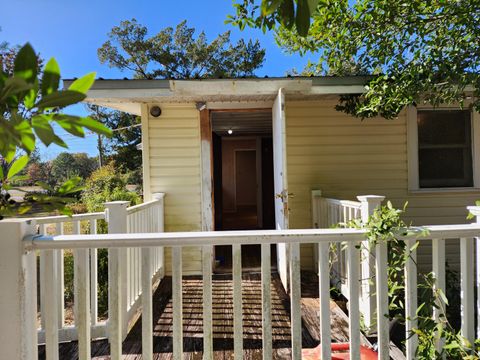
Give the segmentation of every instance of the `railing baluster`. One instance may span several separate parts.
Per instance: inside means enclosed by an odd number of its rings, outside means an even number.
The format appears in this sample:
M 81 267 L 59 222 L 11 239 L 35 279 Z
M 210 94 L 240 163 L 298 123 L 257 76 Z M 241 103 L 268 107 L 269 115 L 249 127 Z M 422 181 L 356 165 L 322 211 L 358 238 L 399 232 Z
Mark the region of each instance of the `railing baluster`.
M 45 284 L 42 276 L 45 272 L 45 262 L 44 255 L 45 257 L 45 252 L 41 251 L 43 252 L 40 252 L 39 261 L 40 262 L 39 267 L 40 272 L 39 276 L 40 280 L 40 302 L 41 324 L 41 329 L 45 330 L 45 309 L 44 309 L 46 301 L 45 296 L 46 291 L 45 290 Z M 47 235 L 46 232 L 46 224 L 40 224 L 40 234 Z
M 290 245 L 290 280 L 291 312 L 291 326 L 292 348 L 292 359 L 300 359 L 302 355 L 302 337 L 301 314 L 301 285 L 300 262 L 300 245 L 297 243 Z
M 243 312 L 242 289 L 242 269 L 241 244 L 232 244 L 232 256 L 233 260 L 232 265 L 233 288 L 234 314 L 234 360 L 243 360 Z
M 435 292 L 440 291 L 445 294 L 446 284 L 445 268 L 446 264 L 445 259 L 445 239 L 432 239 L 432 270 L 435 280 L 434 288 Z M 443 301 L 441 297 L 437 297 L 436 301 L 438 308 L 436 307 L 433 308 L 433 318 L 439 325 L 441 315 L 444 314 L 444 310 L 446 309 L 446 305 Z M 440 353 L 444 343 L 442 339 L 438 339 L 436 342 L 436 350 Z
M 72 234 L 81 234 L 80 221 L 72 221 Z M 74 299 L 73 310 L 75 322 L 76 322 L 76 318 L 78 311 L 77 305 L 78 306 L 76 299 L 77 295 L 77 289 L 74 285 Z M 76 252 L 73 252 L 73 256 L 75 253 Z M 75 278 L 75 273 L 74 275 L 74 280 Z
M 472 345 L 475 339 L 474 328 L 474 293 L 473 295 L 474 281 L 473 277 L 474 273 L 473 244 L 473 238 L 460 238 L 461 276 L 461 320 L 462 318 L 461 327 L 462 334 Z
M 90 251 L 90 293 L 91 301 L 90 299 L 91 307 L 91 321 L 92 325 L 98 325 L 98 252 L 96 248 L 92 248 Z M 93 235 L 98 233 L 97 220 L 93 219 L 90 223 L 90 231 Z
M 261 268 L 262 290 L 262 334 L 263 356 L 263 360 L 272 359 L 272 330 L 271 297 L 271 253 L 270 244 L 261 244 Z
M 57 286 L 58 302 L 58 326 L 60 330 L 64 325 L 64 311 L 65 307 L 64 296 L 64 249 L 54 251 L 56 258 L 57 265 L 58 282 Z M 63 223 L 57 223 L 55 226 L 55 235 L 59 235 L 63 234 Z
M 212 310 L 212 264 L 213 248 L 210 244 L 202 248 L 203 296 L 203 350 L 204 348 L 203 359 L 207 360 L 209 359 L 213 359 L 213 343 Z
M 89 249 L 76 249 L 74 252 L 74 262 L 75 266 L 74 273 L 74 282 L 76 311 L 75 316 L 75 324 L 77 328 L 78 340 L 78 347 L 79 359 L 90 359 L 91 355 L 91 344 L 90 309 L 90 296 L 89 273 Z
M 153 356 L 153 316 L 152 293 L 151 268 L 152 252 L 153 248 L 141 248 L 142 260 L 142 297 L 141 295 L 142 303 L 142 359 L 148 360 L 152 360 Z
M 416 311 L 418 306 L 417 301 L 418 296 L 417 291 L 417 277 L 416 254 L 416 250 L 410 251 L 410 250 L 415 244 L 415 240 L 411 239 L 405 241 L 406 247 L 406 253 L 408 257 L 405 266 L 405 306 L 406 328 L 406 356 L 407 360 L 414 360 L 416 356 L 416 352 L 418 344 L 418 334 L 412 334 L 412 329 L 417 327 Z
M 356 248 L 359 243 L 355 243 L 351 241 L 347 243 L 346 255 L 347 259 L 347 271 L 349 294 L 348 304 L 349 316 L 349 326 L 350 348 L 350 360 L 360 360 L 360 324 L 359 301 L 359 283 L 360 279 L 359 272 L 359 256 L 360 258 L 359 250 Z
M 389 349 L 389 321 L 387 317 L 389 312 L 388 305 L 388 284 L 387 251 L 387 246 L 386 242 L 381 242 L 376 245 L 376 277 L 377 285 L 376 283 L 377 303 L 377 324 L 378 346 L 379 360 L 390 360 Z
M 173 314 L 173 359 L 178 360 L 182 359 L 183 349 L 183 312 L 182 305 L 183 307 L 182 294 L 182 247 L 176 246 L 172 248 L 172 292 Z
M 321 360 L 331 360 L 331 341 L 330 308 L 330 280 L 329 257 L 329 243 L 321 242 L 318 245 L 319 272 L 318 270 L 319 280 L 320 325 L 321 351 Z
M 43 309 L 42 316 L 44 318 L 45 334 L 46 358 L 48 360 L 55 360 L 59 359 L 58 336 L 58 294 L 57 289 L 58 281 L 56 265 L 56 258 L 53 250 L 46 250 L 41 252 L 41 263 L 43 262 L 42 270 L 40 276 L 40 280 L 43 285 L 42 292 Z

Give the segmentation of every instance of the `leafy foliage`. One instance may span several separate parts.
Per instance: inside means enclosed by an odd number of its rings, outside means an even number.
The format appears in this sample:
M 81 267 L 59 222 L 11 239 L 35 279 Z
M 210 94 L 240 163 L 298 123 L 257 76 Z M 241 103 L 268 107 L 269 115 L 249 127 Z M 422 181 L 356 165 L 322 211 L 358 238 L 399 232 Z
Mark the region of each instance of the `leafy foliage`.
M 91 158 L 85 153 L 75 153 L 61 152 L 51 163 L 51 174 L 56 183 L 62 182 L 72 177 L 78 176 L 83 179 L 87 179 L 98 166 L 98 164 L 95 158 Z
M 316 74 L 347 75 L 368 73 L 374 76 L 366 83 L 364 94 L 343 96 L 337 109 L 362 118 L 368 118 L 380 115 L 388 119 L 394 118 L 407 105 L 427 103 L 437 106 L 444 103 L 458 103 L 462 106 L 467 98 L 471 98 L 471 105 L 480 111 L 480 102 L 478 95 L 480 88 L 480 53 L 478 49 L 480 10 L 477 0 L 453 1 L 427 1 L 417 0 L 407 1 L 362 0 L 350 1 L 321 0 L 312 14 L 313 20 L 307 34 L 294 27 L 285 26 L 280 20 L 278 11 L 268 17 L 273 23 L 269 28 L 274 29 L 278 43 L 285 51 L 304 53 L 319 53 L 319 59 L 316 65 Z M 237 24 L 245 23 L 259 28 L 258 12 L 251 12 L 259 1 L 247 0 L 237 9 Z M 264 5 L 270 1 L 261 1 Z
M 102 211 L 104 208 L 104 203 L 110 201 L 115 201 L 119 200 L 130 201 L 131 206 L 139 203 L 141 199 L 137 193 L 128 191 L 126 188 L 126 183 L 122 176 L 117 170 L 113 162 L 112 162 L 93 172 L 91 176 L 87 179 L 85 188 L 82 194 L 82 202 L 87 206 L 87 210 L 90 212 Z
M 62 109 L 83 100 L 94 81 L 95 73 L 91 73 L 73 82 L 67 90 L 59 90 L 61 76 L 58 64 L 53 58 L 48 61 L 42 71 L 39 70 L 39 57 L 28 43 L 14 53 L 13 70 L 6 64 L 2 62 L 0 70 L 0 155 L 4 167 L 8 168 L 8 172 L 2 171 L 0 175 L 0 215 L 14 214 L 16 210 L 23 212 L 32 206 L 24 203 L 19 209 L 8 194 L 12 182 L 20 180 L 17 174 L 28 164 L 28 155 L 34 151 L 37 139 L 47 146 L 53 143 L 63 147 L 68 147 L 65 143 L 55 132 L 53 123 L 76 136 L 83 137 L 85 129 L 108 136 L 112 135 L 111 131 L 100 123 L 89 117 L 82 117 L 63 114 Z M 63 196 L 70 193 L 78 184 L 77 180 L 73 179 L 60 187 L 56 193 Z M 54 204 L 59 204 L 56 197 L 48 199 L 38 195 L 37 199 L 43 198 L 48 202 L 47 206 Z M 14 160 L 18 151 L 22 151 L 27 154 Z M 47 190 L 48 185 L 40 184 Z
M 181 22 L 175 29 L 167 27 L 151 37 L 147 37 L 147 28 L 134 19 L 121 22 L 119 26 L 114 26 L 109 34 L 109 39 L 98 50 L 98 55 L 101 62 L 116 68 L 133 72 L 135 78 L 153 79 L 158 78 L 170 78 L 183 79 L 213 77 L 232 77 L 253 76 L 255 71 L 264 63 L 265 50 L 261 49 L 259 42 L 239 40 L 235 45 L 230 42 L 230 32 L 221 33 L 213 42 L 208 42 L 205 33 L 201 32 L 195 39 L 195 29 L 187 26 L 186 21 Z
M 141 118 L 137 116 L 118 111 L 114 111 L 94 105 L 88 105 L 91 112 L 91 116 L 111 129 L 115 129 L 111 138 L 107 142 L 99 144 L 102 148 L 101 153 L 110 160 L 113 160 L 116 164 L 122 168 L 121 171 L 135 172 L 138 173 L 136 184 L 141 184 L 141 179 L 142 171 L 141 167 L 142 161 L 142 152 L 136 148 L 141 142 Z
M 419 289 L 419 304 L 416 315 L 417 327 L 412 330 L 412 335 L 416 334 L 419 340 L 416 355 L 418 359 L 477 359 L 480 354 L 480 343 L 471 344 L 461 334 L 458 329 L 458 315 L 460 309 L 458 305 L 449 303 L 449 299 L 453 299 L 458 302 L 458 279 L 455 272 L 450 271 L 447 266 L 447 289 L 446 294 L 436 287 L 435 277 L 433 273 L 420 274 Z M 412 253 L 419 245 L 418 240 L 411 248 L 407 248 L 406 243 L 400 239 L 406 236 L 425 236 L 429 234 L 424 229 L 411 227 L 404 223 L 401 217 L 405 210 L 395 209 L 389 201 L 386 206 L 382 206 L 374 211 L 365 224 L 360 220 L 351 221 L 350 226 L 367 229 L 366 236 L 369 241 L 369 246 L 372 247 L 381 242 L 386 242 L 388 246 L 388 278 L 389 300 L 389 318 L 405 324 L 405 305 L 403 300 L 405 296 L 405 274 L 403 270 Z M 433 319 L 432 312 L 434 308 L 439 309 L 441 314 L 438 322 Z M 443 341 L 444 345 L 439 353 L 436 349 L 437 341 Z
M 229 15 L 226 22 L 237 26 L 242 30 L 247 26 L 260 28 L 264 31 L 274 29 L 278 23 L 287 29 L 295 28 L 301 36 L 306 36 L 310 26 L 311 17 L 315 11 L 319 0 L 262 0 L 259 6 L 255 0 L 243 0 L 243 2 L 233 4 L 236 10 L 236 15 Z

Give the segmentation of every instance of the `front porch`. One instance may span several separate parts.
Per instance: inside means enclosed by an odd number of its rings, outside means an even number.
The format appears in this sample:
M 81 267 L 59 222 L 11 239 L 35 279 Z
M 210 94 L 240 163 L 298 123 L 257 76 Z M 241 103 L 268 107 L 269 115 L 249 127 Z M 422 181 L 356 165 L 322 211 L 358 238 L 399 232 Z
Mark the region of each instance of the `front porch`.
M 233 330 L 233 283 L 231 274 L 216 275 L 212 277 L 213 359 L 227 359 L 234 358 Z M 244 272 L 242 276 L 243 340 L 243 359 L 262 359 L 262 312 L 261 277 L 259 273 Z M 182 281 L 183 313 L 183 359 L 203 359 L 203 350 L 202 292 L 203 284 L 201 276 L 185 276 Z M 171 359 L 173 351 L 173 313 L 171 277 L 166 276 L 158 285 L 153 295 L 153 359 Z M 291 358 L 290 307 L 289 297 L 284 290 L 278 275 L 273 270 L 271 287 L 272 317 L 272 359 Z M 312 281 L 317 275 L 310 273 L 304 275 L 302 283 L 302 348 L 313 348 L 319 344 L 317 307 L 318 309 L 318 289 Z M 124 359 L 142 359 L 142 319 L 141 314 L 123 342 L 122 349 Z M 335 342 L 348 341 L 348 325 L 341 309 L 332 302 L 332 328 L 337 330 L 331 335 Z M 103 359 L 110 356 L 110 347 L 107 339 L 91 341 L 91 359 Z M 59 344 L 60 359 L 78 358 L 78 342 L 72 341 Z M 45 346 L 39 345 L 39 359 L 46 359 Z
M 392 357 L 388 319 L 387 253 L 387 243 L 377 243 L 374 255 L 360 256 L 358 247 L 365 238 L 365 229 L 330 228 L 330 225 L 369 215 L 383 197 L 359 197 L 360 202 L 324 199 L 318 191 L 312 195 L 313 226 L 320 229 L 232 231 L 216 232 L 163 232 L 163 193 L 144 204 L 128 208 L 125 202 L 107 203 L 107 212 L 36 219 L 36 223 L 23 220 L 1 221 L 0 230 L 5 237 L 0 255 L 0 283 L 4 289 L 0 310 L 1 324 L 0 338 L 16 340 L 2 342 L 6 358 L 38 359 L 105 358 L 179 359 L 186 358 L 218 359 L 223 358 L 244 359 L 302 358 L 302 350 L 321 345 L 322 360 L 331 358 L 331 342 L 349 341 L 351 359 L 360 359 L 360 345 L 367 343 L 362 331 L 360 318 L 375 333 L 379 360 Z M 461 323 L 462 333 L 468 340 L 475 338 L 475 313 L 474 280 L 475 271 L 474 240 L 480 233 L 480 224 L 426 226 L 420 240 L 432 246 L 432 262 L 438 288 L 445 289 L 445 239 L 454 239 L 460 246 Z M 415 249 L 405 269 L 406 334 L 416 326 L 415 314 L 418 300 L 416 254 Z M 64 250 L 74 251 L 74 324 L 65 324 L 64 279 Z M 98 294 L 99 290 L 98 249 L 108 249 L 108 320 L 99 318 Z M 214 274 L 212 263 L 214 246 L 231 245 L 232 257 L 231 273 Z M 184 275 L 182 252 L 189 247 L 198 247 L 202 260 L 201 275 L 192 277 Z M 260 245 L 260 268 L 255 271 L 242 269 L 242 247 Z M 301 271 L 300 246 L 309 246 L 314 249 L 319 277 Z M 333 283 L 348 299 L 348 319 L 333 305 L 329 294 Z M 407 335 L 405 357 L 414 360 L 418 338 Z M 272 265 L 272 245 L 281 250 L 278 263 Z M 102 220 L 108 224 L 108 234 L 98 234 Z M 331 244 L 340 244 L 336 258 L 331 258 Z M 435 319 L 443 316 L 440 309 L 432 309 Z M 405 241 L 411 245 L 416 238 L 406 236 Z M 37 305 L 37 283 L 40 294 Z M 37 270 L 37 253 L 40 261 Z

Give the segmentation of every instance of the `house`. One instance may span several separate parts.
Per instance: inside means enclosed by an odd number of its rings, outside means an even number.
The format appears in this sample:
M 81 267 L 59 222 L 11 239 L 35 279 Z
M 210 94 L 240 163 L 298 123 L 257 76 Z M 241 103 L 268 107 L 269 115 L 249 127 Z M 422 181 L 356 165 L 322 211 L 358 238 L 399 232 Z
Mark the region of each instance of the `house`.
M 182 80 L 98 80 L 89 93 L 88 102 L 142 116 L 142 132 L 144 191 L 147 200 L 154 192 L 166 192 L 166 231 L 181 231 L 284 228 L 299 229 L 312 227 L 311 190 L 320 189 L 325 197 L 356 200 L 358 194 L 382 194 L 398 208 L 408 202 L 406 221 L 415 225 L 459 223 L 466 223 L 466 207 L 480 198 L 480 167 L 476 163 L 480 156 L 480 116 L 467 108 L 418 106 L 404 109 L 395 120 L 375 119 L 360 120 L 335 110 L 339 95 L 361 93 L 368 77 L 336 77 Z M 201 256 L 198 247 L 183 251 L 185 273 L 195 274 L 201 272 Z M 301 248 L 302 269 L 315 269 L 315 253 L 308 245 Z M 459 266 L 458 246 L 447 243 L 447 260 L 455 269 Z M 430 264 L 431 249 L 425 247 L 419 251 L 419 263 Z M 221 248 L 217 248 L 217 260 L 228 262 Z M 277 249 L 278 262 L 285 254 L 285 249 Z
M 473 279 L 480 266 L 480 207 L 469 208 L 477 217 L 477 224 L 466 224 L 466 207 L 473 204 L 479 195 L 479 114 L 453 107 L 434 109 L 420 106 L 407 108 L 395 120 L 375 119 L 361 121 L 334 110 L 340 94 L 361 93 L 366 77 L 325 77 L 319 78 L 214 79 L 210 80 L 98 80 L 88 95 L 87 102 L 141 115 L 145 203 L 131 207 L 120 201 L 106 203 L 104 212 L 30 219 L 8 219 L 1 222 L 2 248 L 0 255 L 0 284 L 5 291 L 0 294 L 0 342 L 4 358 L 37 359 L 39 352 L 49 359 L 65 358 L 78 349 L 79 359 L 110 355 L 112 359 L 121 359 L 125 349 L 135 357 L 141 350 L 143 358 L 183 358 L 184 352 L 205 358 L 302 358 L 304 336 L 314 327 L 323 360 L 332 356 L 330 245 L 346 243 L 335 264 L 333 280 L 339 274 L 341 291 L 348 297 L 348 340 L 352 358 L 360 358 L 361 322 L 378 336 L 378 359 L 390 359 L 388 276 L 388 245 L 379 241 L 372 250 L 358 246 L 365 241 L 365 229 L 328 228 L 340 221 L 369 216 L 385 197 L 400 208 L 408 200 L 407 222 L 426 226 L 418 250 L 413 245 L 418 238 L 407 236 L 403 239 L 413 250 L 406 262 L 404 296 L 406 323 L 405 358 L 413 360 L 419 339 L 409 331 L 417 326 L 418 295 L 417 272 L 433 270 L 436 288 L 446 292 L 446 262 L 459 269 L 461 334 L 472 343 L 480 336 L 480 309 L 474 305 L 480 289 Z M 74 252 L 74 325 L 66 323 L 64 290 L 63 250 Z M 99 319 L 98 295 L 99 289 L 97 249 L 108 249 L 108 320 Z M 304 317 L 301 269 L 316 271 L 308 285 L 318 286 L 308 322 Z M 443 297 L 431 311 L 436 320 L 444 316 Z M 108 222 L 108 234 L 98 234 L 97 221 Z

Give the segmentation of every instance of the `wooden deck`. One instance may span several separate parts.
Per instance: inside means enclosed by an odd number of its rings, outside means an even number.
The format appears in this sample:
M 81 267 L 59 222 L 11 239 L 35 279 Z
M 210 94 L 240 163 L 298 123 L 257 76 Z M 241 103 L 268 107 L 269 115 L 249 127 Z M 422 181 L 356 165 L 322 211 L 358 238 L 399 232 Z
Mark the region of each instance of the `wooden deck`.
M 233 284 L 230 274 L 215 274 L 213 281 L 214 359 L 233 359 Z M 262 321 L 261 282 L 260 273 L 249 272 L 243 274 L 244 351 L 244 359 L 262 359 L 261 327 Z M 184 346 L 184 359 L 202 359 L 203 344 L 202 323 L 202 282 L 200 277 L 188 276 L 183 278 Z M 154 312 L 154 359 L 172 359 L 172 326 L 171 277 L 166 277 L 160 283 L 153 296 Z M 273 272 L 271 289 L 272 299 L 272 315 L 274 359 L 290 359 L 290 330 L 289 299 L 282 286 L 277 274 Z M 312 348 L 319 344 L 318 327 L 318 279 L 315 274 L 302 274 L 302 340 L 304 348 Z M 129 333 L 123 344 L 123 353 L 126 359 L 141 359 L 141 316 Z M 348 333 L 348 319 L 340 314 L 341 310 L 332 301 L 332 336 L 334 340 L 343 341 Z M 92 341 L 92 359 L 109 359 L 109 345 L 107 340 Z M 78 359 L 77 342 L 60 343 L 60 359 Z M 39 346 L 39 359 L 45 359 L 44 346 Z

